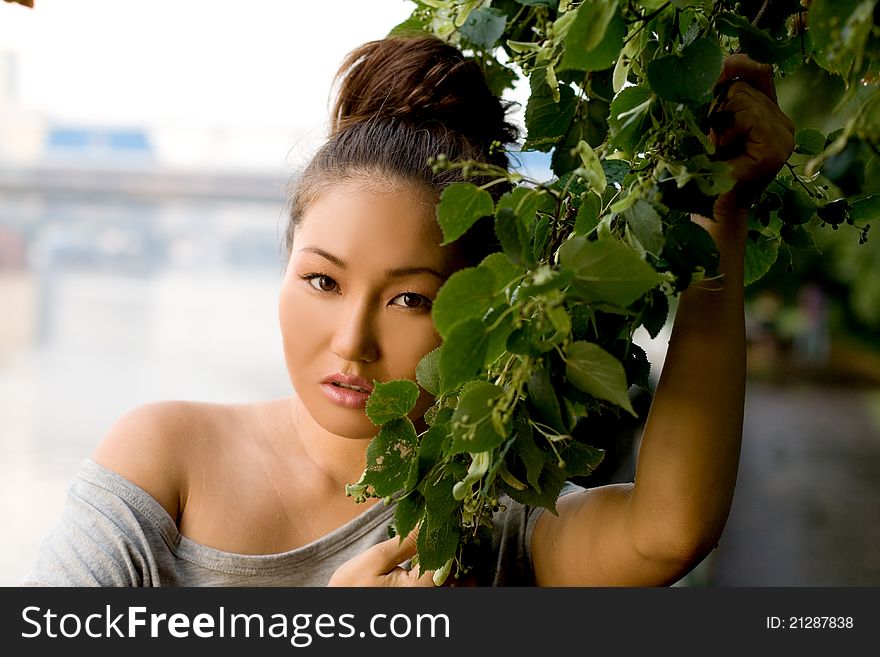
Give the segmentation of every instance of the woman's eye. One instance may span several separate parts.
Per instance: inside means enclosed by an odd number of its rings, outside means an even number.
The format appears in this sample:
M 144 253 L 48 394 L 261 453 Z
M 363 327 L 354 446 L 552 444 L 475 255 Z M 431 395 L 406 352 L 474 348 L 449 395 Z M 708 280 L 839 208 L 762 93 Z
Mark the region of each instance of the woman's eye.
M 309 283 L 309 284 L 316 289 L 323 292 L 331 292 L 336 289 L 337 285 L 336 281 L 329 276 L 321 275 L 314 275 L 307 278 Z
M 405 293 L 397 296 L 392 302 L 395 305 L 413 309 L 422 309 L 429 308 L 431 304 L 430 300 L 421 295 L 413 293 Z

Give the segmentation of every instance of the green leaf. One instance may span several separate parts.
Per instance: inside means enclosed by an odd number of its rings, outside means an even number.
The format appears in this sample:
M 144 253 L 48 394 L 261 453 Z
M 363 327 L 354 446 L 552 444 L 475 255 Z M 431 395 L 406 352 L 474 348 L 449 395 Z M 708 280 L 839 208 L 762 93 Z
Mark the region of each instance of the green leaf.
M 567 269 L 555 269 L 545 264 L 540 265 L 526 277 L 516 293 L 516 299 L 520 300 L 531 297 L 535 297 L 544 294 L 549 291 L 561 289 L 569 285 L 574 278 L 574 272 Z
M 649 304 L 643 313 L 642 317 L 643 325 L 648 332 L 651 338 L 655 339 L 666 324 L 668 318 L 669 308 L 669 304 L 667 296 L 662 290 L 658 289 L 653 291 L 649 298 L 650 298 Z
M 576 46 L 586 52 L 594 50 L 603 40 L 606 32 L 612 20 L 618 14 L 618 0 L 594 0 L 579 7 L 573 24 L 568 34 L 572 37 L 572 43 L 576 42 Z
M 409 477 L 411 462 L 417 457 L 418 443 L 414 426 L 408 418 L 398 418 L 385 424 L 379 433 L 368 445 L 366 456 L 367 463 L 363 482 L 373 487 L 376 494 L 383 497 L 391 495 L 403 488 Z
M 463 465 L 458 472 L 453 467 L 443 475 L 439 481 L 426 481 L 420 489 L 426 501 L 426 515 L 417 539 L 417 547 L 420 571 L 436 570 L 442 567 L 457 551 L 460 535 L 460 515 L 458 511 L 461 504 L 453 498 L 452 489 L 456 482 L 463 478 L 464 470 Z
M 412 477 L 417 485 L 432 469 L 441 459 L 450 442 L 450 425 L 446 422 L 437 422 L 422 435 L 418 451 L 415 473 Z
M 443 338 L 447 338 L 453 326 L 459 322 L 472 318 L 482 318 L 492 306 L 495 295 L 495 277 L 490 269 L 481 266 L 462 269 L 452 274 L 439 291 L 432 308 L 432 318 L 438 332 Z
M 732 169 L 728 162 L 722 161 L 710 161 L 707 155 L 701 154 L 689 160 L 686 169 L 686 173 L 682 173 L 681 180 L 696 182 L 698 188 L 703 194 L 714 197 L 731 190 L 735 184 L 735 180 L 732 175 Z
M 414 490 L 397 501 L 394 516 L 394 526 L 397 534 L 402 541 L 416 526 L 421 519 L 425 512 L 425 501 L 423 497 L 419 492 Z
M 531 93 L 526 108 L 524 116 L 527 133 L 527 139 L 523 147 L 526 150 L 549 151 L 567 132 L 575 114 L 577 103 L 573 90 L 567 85 L 558 86 L 559 98 L 558 103 L 549 92 L 545 92 L 546 72 L 540 69 L 535 69 L 530 76 Z
M 484 381 L 475 381 L 464 387 L 459 403 L 453 415 L 453 439 L 451 453 L 474 453 L 496 449 L 504 440 L 505 436 L 497 430 L 496 423 L 492 421 L 494 403 L 504 394 L 504 389 Z
M 568 429 L 562 417 L 561 409 L 557 395 L 551 379 L 548 367 L 544 365 L 534 370 L 527 384 L 528 400 L 539 414 L 542 421 L 561 434 L 566 434 Z
M 439 475 L 429 477 L 420 488 L 420 491 L 426 499 L 426 510 L 429 518 L 440 519 L 444 518 L 449 520 L 461 503 L 453 498 L 452 489 L 455 483 L 464 479 L 467 473 L 467 468 L 461 460 L 452 460 L 443 464 L 439 471 Z
M 564 42 L 565 49 L 560 70 L 598 71 L 607 69 L 614 66 L 623 47 L 626 33 L 626 25 L 618 9 L 618 0 L 596 0 L 579 5 Z
M 590 241 L 580 236 L 573 236 L 559 249 L 559 258 L 561 266 L 574 272 L 575 278 L 570 291 L 577 297 L 587 302 L 604 302 L 621 307 L 626 307 L 661 282 L 662 278 L 654 269 L 640 258 L 633 250 L 616 241 Z
M 664 232 L 666 241 L 662 255 L 669 265 L 669 269 L 677 276 L 676 291 L 681 291 L 689 286 L 693 274 L 698 268 L 702 268 L 707 276 L 714 276 L 718 272 L 719 256 L 716 244 L 710 234 L 701 226 L 686 217 L 681 221 L 674 224 Z
M 610 103 L 603 98 L 595 97 L 580 99 L 578 110 L 562 140 L 558 142 L 553 151 L 551 159 L 551 169 L 560 178 L 571 172 L 580 165 L 580 158 L 577 153 L 576 148 L 581 141 L 585 141 L 593 147 L 597 147 L 604 142 L 608 132 L 608 116 L 610 109 Z
M 451 243 L 460 237 L 481 217 L 493 214 L 494 204 L 490 193 L 468 182 L 450 184 L 442 193 L 436 212 L 443 234 L 443 245 Z
M 744 260 L 744 285 L 750 285 L 763 277 L 769 270 L 778 257 L 779 241 L 778 239 L 759 236 L 757 240 L 750 239 L 746 241 Z
M 439 365 L 442 392 L 449 393 L 477 375 L 483 368 L 489 340 L 483 322 L 478 319 L 469 319 L 455 325 L 450 332 L 441 349 Z
M 502 487 L 512 499 L 528 506 L 537 506 L 545 508 L 554 514 L 558 514 L 556 508 L 556 502 L 566 480 L 566 470 L 557 466 L 555 454 L 553 454 L 552 461 L 545 461 L 543 465 L 537 486 L 530 486 L 523 490 L 518 490 L 502 482 Z
M 880 221 L 880 194 L 874 194 L 851 202 L 849 210 L 849 216 L 852 221 L 860 224 L 865 222 Z
M 597 194 L 601 196 L 607 185 L 607 181 L 602 164 L 596 154 L 587 142 L 582 140 L 577 145 L 576 150 L 582 162 L 582 166 L 577 169 L 576 173 L 586 180 L 593 191 Z
M 480 268 L 484 268 L 489 270 L 494 274 L 495 280 L 500 287 L 504 287 L 525 274 L 525 269 L 515 264 L 502 252 L 495 252 L 488 255 L 480 264 Z
M 647 77 L 652 90 L 660 97 L 673 102 L 698 103 L 708 101 L 711 91 L 719 77 L 722 69 L 723 55 L 718 45 L 707 39 L 699 39 L 682 49 L 681 55 L 671 55 L 652 60 L 647 67 Z
M 416 379 L 419 385 L 429 393 L 434 396 L 438 395 L 440 391 L 440 378 L 439 361 L 441 348 L 437 347 L 422 357 L 416 367 Z
M 494 327 L 488 334 L 488 344 L 486 352 L 485 361 L 487 365 L 492 363 L 502 355 L 506 349 L 507 340 L 509 336 L 514 329 L 514 318 L 513 313 L 508 312 L 509 306 L 500 306 L 495 308 L 484 323 L 485 325 Z
M 662 221 L 658 213 L 651 204 L 646 201 L 640 199 L 623 213 L 629 226 L 643 247 L 652 255 L 659 256 L 665 244 Z
M 648 118 L 655 96 L 651 89 L 640 85 L 624 88 L 616 95 L 611 104 L 608 122 L 612 136 L 610 144 L 632 158 L 646 137 L 645 123 Z
M 797 152 L 813 156 L 816 156 L 824 151 L 826 138 L 824 134 L 818 130 L 810 128 L 804 128 L 797 131 L 795 135 L 795 140 Z
M 596 344 L 580 341 L 570 344 L 566 354 L 566 378 L 579 389 L 599 399 L 612 402 L 637 417 L 628 396 L 628 388 L 624 368 L 619 360 Z
M 391 29 L 388 34 L 388 36 L 406 36 L 423 33 L 425 30 L 425 25 L 423 21 L 417 17 L 415 12 L 411 16 Z
M 565 468 L 566 473 L 569 477 L 590 475 L 603 461 L 605 454 L 604 450 L 572 440 L 566 442 L 560 451 L 560 455 L 566 465 Z
M 543 450 L 536 444 L 532 428 L 528 421 L 527 413 L 520 413 L 515 422 L 515 440 L 513 448 L 510 452 L 514 459 L 521 461 L 525 468 L 526 475 L 525 479 L 533 488 L 538 489 L 540 482 L 540 474 L 548 458 L 555 458 L 555 455 L 551 456 L 550 452 Z
M 489 50 L 493 47 L 504 32 L 507 17 L 500 10 L 493 8 L 480 8 L 471 12 L 464 24 L 460 29 L 460 33 L 469 41 L 478 47 Z
M 753 26 L 747 18 L 729 12 L 721 13 L 716 22 L 720 32 L 728 36 L 733 36 L 739 39 L 740 50 L 756 61 L 773 64 L 783 62 L 791 57 L 793 53 L 800 53 L 800 39 L 788 38 L 784 40 L 776 39 L 764 30 Z
M 819 251 L 818 248 L 808 231 L 801 225 L 784 224 L 780 229 L 780 236 L 784 243 L 793 248 Z
M 529 246 L 525 228 L 513 209 L 506 207 L 497 209 L 494 225 L 495 233 L 503 249 L 509 260 L 517 264 L 523 264 L 526 247 Z
M 581 203 L 576 216 L 574 228 L 574 233 L 578 235 L 586 236 L 595 229 L 599 222 L 599 215 L 601 211 L 602 203 L 601 198 L 597 195 L 592 193 L 588 193 Z
M 623 361 L 624 369 L 628 383 L 632 386 L 638 386 L 648 391 L 651 387 L 650 375 L 651 369 L 651 364 L 644 349 L 635 343 L 628 344 L 629 353 Z
M 441 569 L 456 554 L 460 537 L 460 527 L 452 521 L 452 517 L 431 519 L 423 525 L 419 532 L 417 540 L 417 547 L 419 558 L 419 573 Z
M 506 343 L 506 350 L 514 354 L 527 355 L 531 356 L 542 354 L 541 350 L 533 343 L 533 336 L 529 330 L 530 324 L 518 328 L 514 328 L 508 336 Z
M 844 222 L 849 215 L 850 206 L 846 198 L 840 198 L 829 202 L 817 208 L 817 214 L 822 221 L 834 225 L 838 225 Z M 763 223 L 767 226 L 767 221 Z M 780 208 L 781 206 L 781 198 L 780 200 Z M 765 214 L 769 215 L 769 211 Z
M 550 218 L 546 216 L 540 216 L 535 224 L 531 240 L 532 246 L 532 257 L 533 261 L 543 260 L 545 256 L 544 252 L 550 240 L 552 231 L 552 226 Z
M 426 520 L 421 527 L 417 539 L 417 546 L 420 573 L 427 571 L 440 569 L 456 554 L 460 538 L 460 526 L 454 506 L 446 513 L 433 513 L 429 510 Z M 448 500 L 453 500 L 452 493 L 452 488 L 455 482 L 452 478 L 446 478 L 438 485 L 431 488 L 431 492 L 439 497 L 439 493 L 443 493 Z
M 624 160 L 612 159 L 603 159 L 602 165 L 606 178 L 609 183 L 624 186 L 626 177 L 632 172 L 630 164 Z
M 496 205 L 496 214 L 503 208 L 509 208 L 514 212 L 524 226 L 529 227 L 534 224 L 536 213 L 541 200 L 542 192 L 522 186 L 519 186 L 501 196 Z
M 817 207 L 816 203 L 807 193 L 796 187 L 787 190 L 784 195 L 782 207 L 778 211 L 779 218 L 786 224 L 800 225 L 809 222 L 816 214 Z
M 466 468 L 460 462 L 450 462 L 445 465 L 441 476 L 437 477 L 433 475 L 422 483 L 419 489 L 425 499 L 425 514 L 416 545 L 419 557 L 419 567 L 421 571 L 439 569 L 456 554 L 461 536 L 461 502 L 452 497 L 452 487 L 465 476 Z
M 376 383 L 372 392 L 366 401 L 366 414 L 373 424 L 381 426 L 392 420 L 405 417 L 414 408 L 419 396 L 418 386 L 410 380 L 394 380 L 383 383 Z

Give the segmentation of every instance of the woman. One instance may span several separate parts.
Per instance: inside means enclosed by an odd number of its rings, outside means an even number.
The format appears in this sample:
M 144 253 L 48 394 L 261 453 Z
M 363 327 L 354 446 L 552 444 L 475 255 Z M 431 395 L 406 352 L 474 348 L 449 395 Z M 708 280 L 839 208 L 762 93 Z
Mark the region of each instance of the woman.
M 74 483 L 62 523 L 47 540 L 27 585 L 323 585 L 432 586 L 431 575 L 401 567 L 414 553 L 414 537 L 387 540 L 385 532 L 393 510 L 372 499 L 366 507 L 341 494 L 346 484 L 357 481 L 364 467 L 366 446 L 376 430 L 363 411 L 373 380 L 412 379 L 420 357 L 441 343 L 431 321 L 431 303 L 445 279 L 456 269 L 480 262 L 492 240 L 479 224 L 455 244 L 444 247 L 433 210 L 442 188 L 458 179 L 456 171 L 433 172 L 424 162 L 437 153 L 507 166 L 502 146 L 516 136 L 475 64 L 464 60 L 456 49 L 430 37 L 374 41 L 355 51 L 343 64 L 329 139 L 302 174 L 293 195 L 287 241 L 289 260 L 280 295 L 279 313 L 287 366 L 295 393 L 288 397 L 241 406 L 161 401 L 126 413 L 109 431 Z M 663 372 L 644 431 L 635 484 L 566 489 L 555 516 L 509 501 L 495 523 L 492 562 L 481 575 L 491 584 L 584 585 L 665 585 L 680 579 L 713 548 L 724 526 L 734 489 L 742 428 L 744 367 L 742 263 L 748 207 L 787 159 L 793 144 L 791 123 L 777 106 L 769 68 L 736 55 L 726 61 L 721 81 L 733 81 L 721 109 L 733 117 L 723 131 L 713 136 L 721 152 L 734 148 L 739 154 L 730 160 L 738 185 L 715 203 L 715 222 L 695 217 L 713 236 L 720 252 L 723 283 L 705 283 L 682 294 Z M 425 391 L 410 417 L 417 423 L 432 401 Z

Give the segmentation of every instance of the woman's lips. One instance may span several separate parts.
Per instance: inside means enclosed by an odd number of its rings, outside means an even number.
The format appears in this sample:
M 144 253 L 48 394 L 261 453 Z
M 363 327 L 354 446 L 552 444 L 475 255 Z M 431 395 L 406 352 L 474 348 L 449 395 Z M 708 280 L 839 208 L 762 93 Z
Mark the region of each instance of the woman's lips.
M 370 392 L 366 391 L 352 389 L 342 384 L 331 382 L 322 382 L 321 388 L 325 395 L 334 403 L 346 408 L 359 409 L 363 409 L 369 396 Z
M 325 378 L 321 383 L 322 391 L 330 400 L 338 405 L 348 408 L 363 409 L 373 387 L 371 383 L 364 378 L 354 375 L 336 373 Z

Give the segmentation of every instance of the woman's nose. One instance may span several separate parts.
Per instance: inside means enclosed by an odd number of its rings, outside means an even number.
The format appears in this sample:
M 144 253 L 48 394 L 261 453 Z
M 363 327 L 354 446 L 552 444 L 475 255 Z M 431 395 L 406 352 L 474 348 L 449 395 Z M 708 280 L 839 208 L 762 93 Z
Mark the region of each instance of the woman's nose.
M 375 332 L 376 318 L 367 303 L 356 303 L 346 308 L 341 317 L 339 325 L 335 328 L 331 346 L 332 352 L 344 360 L 351 361 L 373 362 L 378 358 L 379 352 Z

